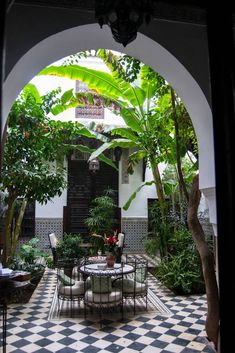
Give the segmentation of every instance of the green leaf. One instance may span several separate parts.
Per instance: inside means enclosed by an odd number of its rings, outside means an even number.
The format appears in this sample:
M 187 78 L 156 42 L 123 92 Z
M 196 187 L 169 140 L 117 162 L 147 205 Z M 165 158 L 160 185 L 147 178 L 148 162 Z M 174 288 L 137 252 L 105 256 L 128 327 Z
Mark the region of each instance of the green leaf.
M 112 160 L 107 157 L 103 154 L 101 153 L 98 158 L 105 163 L 109 165 L 118 171 L 118 168 Z
M 119 138 L 112 140 L 112 148 L 118 147 L 127 148 L 131 148 L 138 147 L 138 144 L 131 140 L 122 138 Z
M 150 186 L 156 182 L 153 181 L 149 181 L 151 182 L 146 182 L 136 189 L 136 190 L 130 197 L 123 207 L 123 208 L 125 211 L 128 210 L 132 202 L 136 197 L 138 192 L 145 186 Z
M 138 142 L 138 138 L 135 133 L 134 133 L 128 128 L 116 128 L 112 129 L 111 135 L 120 135 L 121 137 L 128 138 L 130 140 L 135 141 L 133 142 Z
M 78 106 L 78 103 L 76 102 L 72 102 L 66 105 L 66 104 L 61 105 L 63 104 L 58 104 L 51 108 L 51 113 L 55 116 L 69 109 L 74 108 Z
M 134 106 L 142 106 L 146 96 L 144 90 L 141 88 L 135 88 L 129 83 L 125 81 L 117 76 L 113 76 L 106 72 L 100 71 L 77 65 L 70 65 L 68 66 L 51 66 L 46 68 L 41 71 L 38 75 L 54 75 L 62 77 L 66 77 L 73 80 L 79 80 L 86 83 L 90 89 L 94 90 L 102 95 L 107 96 L 107 98 L 116 100 L 121 98 L 125 101 L 127 101 Z
M 42 101 L 41 97 L 37 88 L 34 84 L 30 83 L 28 83 L 23 89 L 23 93 L 26 97 L 29 94 L 33 95 L 33 98 L 34 96 L 36 102 L 40 104 L 42 103 Z
M 104 94 L 116 99 L 123 96 L 123 91 L 115 81 L 111 75 L 105 72 L 100 71 L 91 69 L 77 65 L 71 65 L 67 66 L 51 66 L 44 69 L 38 75 L 54 75 L 62 77 L 66 77 L 73 80 L 80 80 L 88 84 L 89 88 L 99 92 L 99 93 Z
M 136 132 L 140 132 L 139 133 L 143 132 L 143 128 L 139 120 L 136 116 L 136 110 L 132 108 L 127 109 L 129 108 L 122 107 L 120 113 L 125 122 L 127 126 Z
M 136 151 L 131 154 L 130 153 L 129 159 L 136 161 L 135 162 L 136 164 L 138 160 L 139 163 L 139 161 L 146 157 L 146 151 L 144 150 L 139 150 L 137 151 Z
M 105 143 L 99 147 L 96 151 L 93 152 L 91 156 L 90 156 L 88 161 L 90 161 L 95 158 L 96 158 L 103 152 L 107 149 L 111 148 L 111 147 L 113 143 L 114 142 L 107 142 Z
M 64 95 L 61 96 L 61 100 L 62 104 L 65 104 L 66 103 L 73 98 L 73 89 L 69 89 L 71 90 L 68 90 L 62 94 Z

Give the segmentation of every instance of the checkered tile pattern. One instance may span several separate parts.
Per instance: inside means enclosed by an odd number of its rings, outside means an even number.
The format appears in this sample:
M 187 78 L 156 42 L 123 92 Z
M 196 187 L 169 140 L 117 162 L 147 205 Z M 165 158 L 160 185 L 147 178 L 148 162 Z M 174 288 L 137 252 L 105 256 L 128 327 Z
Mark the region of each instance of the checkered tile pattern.
M 206 339 L 205 331 L 206 301 L 205 296 L 176 296 L 167 289 L 161 286 L 157 280 L 152 278 L 151 288 L 172 313 L 172 316 L 164 316 L 154 313 L 144 313 L 123 320 L 104 319 L 101 326 L 98 320 L 80 318 L 57 321 L 47 321 L 56 285 L 56 277 L 54 271 L 47 271 L 33 295 L 29 303 L 22 305 L 11 305 L 8 311 L 8 318 L 7 353 L 28 353 L 76 353 L 80 352 L 89 353 L 108 353 L 112 352 L 131 353 L 137 352 L 150 353 L 214 353 L 213 349 Z

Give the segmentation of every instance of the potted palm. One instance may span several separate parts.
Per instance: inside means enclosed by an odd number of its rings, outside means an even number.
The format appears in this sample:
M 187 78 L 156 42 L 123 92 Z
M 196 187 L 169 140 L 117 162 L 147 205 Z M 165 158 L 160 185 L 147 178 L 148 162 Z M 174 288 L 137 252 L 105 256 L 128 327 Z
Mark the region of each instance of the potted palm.
M 104 240 L 106 234 L 111 234 L 114 226 L 114 212 L 116 205 L 115 206 L 112 196 L 111 198 L 112 191 L 107 190 L 104 195 L 95 198 L 92 202 L 92 206 L 89 211 L 89 215 L 86 219 L 85 222 L 88 227 L 90 234 L 90 241 L 93 246 L 93 251 L 95 255 L 100 249 L 104 253 Z

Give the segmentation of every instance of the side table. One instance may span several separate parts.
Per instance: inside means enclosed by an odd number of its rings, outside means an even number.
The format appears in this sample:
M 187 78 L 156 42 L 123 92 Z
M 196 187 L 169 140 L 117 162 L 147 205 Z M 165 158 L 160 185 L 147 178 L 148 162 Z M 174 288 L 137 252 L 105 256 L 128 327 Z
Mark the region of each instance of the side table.
M 7 306 L 11 298 L 11 297 L 16 290 L 22 289 L 29 285 L 31 276 L 32 275 L 28 272 L 19 272 L 15 271 L 10 275 L 6 277 L 7 276 L 0 276 L 0 307 L 2 310 L 2 341 L 3 353 L 6 353 L 6 349 L 7 341 L 6 343 L 7 327 Z

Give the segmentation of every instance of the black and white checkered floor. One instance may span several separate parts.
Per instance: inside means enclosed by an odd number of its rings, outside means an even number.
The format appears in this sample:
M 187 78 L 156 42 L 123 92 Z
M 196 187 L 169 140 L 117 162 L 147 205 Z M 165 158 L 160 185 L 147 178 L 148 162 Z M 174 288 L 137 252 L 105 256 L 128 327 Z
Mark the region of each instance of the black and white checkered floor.
M 113 352 L 132 353 L 136 352 L 151 353 L 196 353 L 200 352 L 214 353 L 213 349 L 206 339 L 205 327 L 206 301 L 205 296 L 177 297 L 165 288 L 161 287 L 158 281 L 152 275 L 150 287 L 157 295 L 160 300 L 168 309 L 170 314 L 164 315 L 155 312 L 143 313 L 117 321 L 114 317 L 103 320 L 101 329 L 98 320 L 86 319 L 82 318 L 48 321 L 48 316 L 51 306 L 56 284 L 56 275 L 54 271 L 47 271 L 33 295 L 29 303 L 22 305 L 11 305 L 8 311 L 7 353 L 13 352 L 18 353 L 47 353 L 51 352 L 64 353 L 82 352 L 87 353 L 108 353 Z

